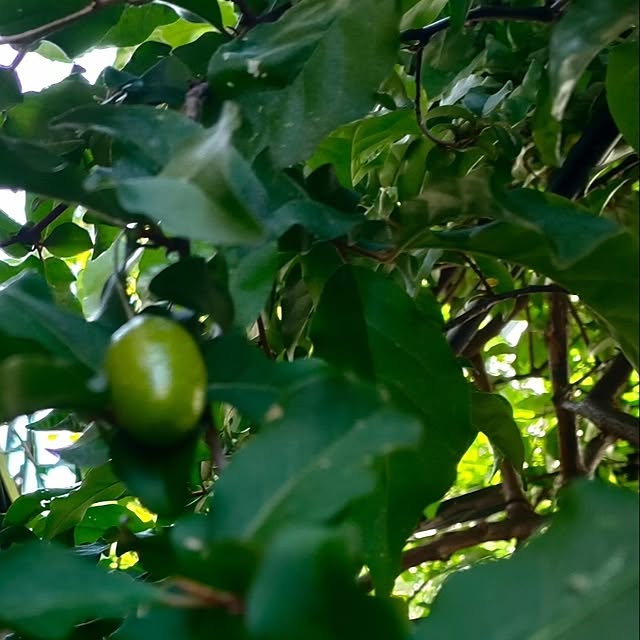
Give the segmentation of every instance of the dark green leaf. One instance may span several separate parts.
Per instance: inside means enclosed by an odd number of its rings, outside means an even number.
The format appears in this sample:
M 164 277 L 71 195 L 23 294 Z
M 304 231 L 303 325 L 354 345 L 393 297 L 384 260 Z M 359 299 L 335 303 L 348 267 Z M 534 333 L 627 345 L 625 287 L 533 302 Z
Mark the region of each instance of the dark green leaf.
M 328 5 L 322 0 L 311 0 L 294 5 L 277 23 L 262 25 L 251 31 L 248 36 L 220 48 L 211 61 L 209 75 L 213 87 L 224 95 L 234 96 L 248 89 L 253 91 L 246 101 L 256 128 L 264 137 L 264 144 L 269 147 L 278 166 L 287 166 L 307 158 L 324 136 L 341 124 L 359 118 L 372 106 L 375 91 L 391 70 L 396 58 L 399 41 L 397 3 L 362 0 Z M 365 31 L 361 27 L 361 16 L 369 14 L 377 16 Z M 353 59 L 368 61 L 362 65 L 351 63 Z
M 217 2 L 211 2 L 207 0 L 173 0 L 172 4 L 176 6 L 181 7 L 203 18 L 218 29 L 222 31 L 224 30 L 220 8 Z
M 317 640 L 351 640 L 355 638 L 383 638 L 387 640 L 401 640 L 408 637 L 408 629 L 399 609 L 386 599 L 369 597 L 360 590 L 353 578 L 356 566 L 348 539 L 330 530 L 311 528 L 292 528 L 279 535 L 268 548 L 249 596 L 247 607 L 247 625 L 253 636 L 266 640 L 298 640 L 302 637 Z
M 451 17 L 451 29 L 458 30 L 463 28 L 471 3 L 471 0 L 449 0 L 449 5 Z
M 161 110 L 147 106 L 109 105 L 98 106 L 89 105 L 74 109 L 55 119 L 52 124 L 56 128 L 72 129 L 81 134 L 89 130 L 103 133 L 129 145 L 133 145 L 148 158 L 152 170 L 157 171 L 163 168 L 185 142 L 202 132 L 202 127 L 193 121 L 172 110 Z
M 1 625 L 17 630 L 21 634 L 46 640 L 64 640 L 74 625 L 92 617 L 117 618 L 143 604 L 149 604 L 158 599 L 158 593 L 151 586 L 117 573 L 108 574 L 104 569 L 74 555 L 68 550 L 54 545 L 41 543 L 32 543 L 24 545 L 17 545 L 0 555 L 0 594 L 3 604 L 0 614 Z
M 369 270 L 344 267 L 332 276 L 325 286 L 312 323 L 312 337 L 316 353 L 340 368 L 354 371 L 365 378 L 386 386 L 395 402 L 419 417 L 423 425 L 423 435 L 419 450 L 393 455 L 385 467 L 385 475 L 379 487 L 378 501 L 365 507 L 364 519 L 379 518 L 384 522 L 366 531 L 369 537 L 368 562 L 382 592 L 389 589 L 399 561 L 400 550 L 423 508 L 441 497 L 454 480 L 457 463 L 473 439 L 474 433 L 469 422 L 468 389 L 458 365 L 442 334 L 440 325 L 422 313 L 408 295 L 388 278 Z M 388 511 L 381 515 L 380 504 Z M 426 468 L 430 469 L 429 475 L 422 472 Z
M 54 538 L 63 532 L 77 525 L 83 518 L 87 510 L 94 504 L 99 502 L 119 499 L 124 493 L 124 487 L 113 474 L 110 465 L 106 464 L 90 470 L 78 487 L 70 491 L 67 495 L 56 497 L 50 502 L 49 508 L 50 512 L 45 522 L 43 534 L 45 538 Z
M 71 257 L 83 252 L 91 249 L 93 245 L 91 238 L 87 231 L 74 223 L 65 223 L 56 226 L 43 242 L 43 246 L 54 255 L 60 257 Z
M 0 362 L 0 421 L 4 422 L 21 415 L 33 413 L 41 409 L 58 408 L 89 410 L 99 410 L 105 406 L 106 402 L 105 394 L 92 390 L 91 372 L 79 364 L 44 355 L 32 354 L 24 354 L 12 356 Z
M 22 101 L 21 85 L 15 70 L 0 67 L 0 111 L 3 111 L 18 104 Z
M 108 30 L 100 42 L 100 46 L 127 47 L 137 45 L 145 41 L 158 26 L 174 22 L 178 17 L 174 10 L 167 6 L 153 3 L 142 6 L 126 6 L 117 23 Z
M 95 323 L 89 323 L 80 317 L 61 311 L 53 305 L 50 292 L 45 282 L 34 272 L 26 272 L 6 283 L 0 290 L 0 330 L 11 336 L 30 340 L 37 343 L 50 352 L 74 363 L 81 363 L 96 372 L 101 368 L 105 351 L 110 339 L 110 332 Z
M 197 434 L 169 449 L 139 444 L 122 431 L 117 431 L 109 443 L 114 471 L 127 487 L 148 509 L 162 516 L 175 517 L 181 513 L 189 499 L 189 484 L 194 458 Z
M 154 277 L 149 286 L 150 292 L 160 299 L 168 300 L 210 316 L 225 330 L 229 328 L 233 320 L 233 304 L 225 285 L 216 278 L 212 270 L 202 258 L 192 257 L 180 261 L 169 266 Z
M 550 76 L 552 101 L 551 114 L 558 120 L 562 119 L 567 104 L 580 77 L 594 57 L 607 45 L 623 32 L 637 23 L 638 4 L 637 0 L 616 0 L 594 3 L 589 0 L 574 0 L 569 6 L 567 11 L 555 27 L 552 34 L 550 45 L 549 76 Z
M 409 417 L 384 407 L 370 388 L 354 383 L 320 368 L 317 376 L 290 385 L 285 396 L 268 411 L 268 419 L 278 418 L 238 453 L 217 484 L 210 515 L 210 535 L 217 540 L 233 537 L 248 539 L 273 533 L 287 523 L 326 522 L 342 512 L 349 503 L 373 491 L 376 479 L 372 466 L 373 460 L 396 450 L 414 447 L 420 435 L 419 425 Z
M 471 396 L 471 422 L 477 430 L 483 432 L 499 450 L 505 458 L 509 460 L 516 469 L 521 469 L 524 462 L 525 452 L 521 433 L 513 417 L 513 410 L 508 400 L 499 394 L 488 393 L 474 391 Z
M 610 110 L 617 125 L 626 140 L 637 152 L 639 143 L 639 94 L 638 65 L 639 51 L 638 40 L 626 42 L 613 49 L 610 55 L 606 81 L 607 98 Z
M 20 33 L 31 29 L 42 24 L 46 24 L 78 11 L 86 6 L 85 0 L 62 0 L 58 2 L 44 5 L 38 0 L 0 0 L 0 32 L 4 35 Z
M 488 563 L 454 575 L 446 582 L 428 618 L 416 628 L 415 639 L 480 637 L 486 640 L 532 640 L 536 638 L 561 638 L 565 640 L 596 640 L 605 636 L 616 638 L 636 637 L 639 631 L 638 610 L 638 545 L 637 496 L 618 488 L 583 482 L 566 490 L 560 510 L 547 532 L 537 536 L 511 559 Z M 460 615 L 460 602 L 465 602 L 465 615 Z M 523 588 L 526 592 L 526 606 L 522 606 Z M 506 622 L 505 611 L 511 612 Z

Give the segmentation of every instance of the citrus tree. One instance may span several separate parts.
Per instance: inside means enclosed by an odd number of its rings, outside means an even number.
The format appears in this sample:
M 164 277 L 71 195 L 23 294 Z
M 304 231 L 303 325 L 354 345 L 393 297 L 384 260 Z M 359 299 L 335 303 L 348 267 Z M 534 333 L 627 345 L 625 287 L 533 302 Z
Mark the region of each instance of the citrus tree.
M 25 225 L 0 212 L 0 412 L 6 452 L 0 455 L 0 636 L 27 639 L 160 639 L 387 640 L 632 638 L 638 634 L 638 37 L 637 1 L 437 0 L 129 0 L 0 0 L 0 43 L 14 46 L 15 61 L 0 70 L 0 187 L 26 191 Z M 117 60 L 91 85 L 77 65 L 65 80 L 36 93 L 22 93 L 17 73 L 27 51 L 67 62 L 96 47 L 117 47 Z M 58 462 L 74 470 L 79 482 L 68 489 L 51 489 L 44 480 L 30 493 L 10 461 L 18 453 L 44 479 L 33 434 L 63 430 L 74 434 Z

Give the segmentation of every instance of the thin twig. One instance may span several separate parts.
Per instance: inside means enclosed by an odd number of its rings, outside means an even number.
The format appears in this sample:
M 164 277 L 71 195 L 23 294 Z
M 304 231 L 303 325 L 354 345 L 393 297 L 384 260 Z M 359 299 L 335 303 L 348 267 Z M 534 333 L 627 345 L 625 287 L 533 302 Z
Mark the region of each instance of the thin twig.
M 90 4 L 72 13 L 50 22 L 20 33 L 0 37 L 0 44 L 19 45 L 30 44 L 39 40 L 48 35 L 71 25 L 85 17 L 103 9 L 123 3 L 126 0 L 94 0 Z M 152 0 L 128 0 L 128 4 L 141 5 L 149 2 Z
M 472 308 L 466 312 L 455 317 L 445 324 L 445 329 L 448 330 L 465 323 L 472 318 L 485 314 L 489 309 L 500 302 L 536 293 L 566 293 L 565 289 L 558 285 L 532 285 L 515 290 L 481 297 L 477 299 Z
M 257 325 L 259 337 L 259 344 L 261 348 L 265 354 L 269 359 L 273 359 L 274 354 L 270 347 L 267 334 L 262 315 L 259 315 L 257 319 Z

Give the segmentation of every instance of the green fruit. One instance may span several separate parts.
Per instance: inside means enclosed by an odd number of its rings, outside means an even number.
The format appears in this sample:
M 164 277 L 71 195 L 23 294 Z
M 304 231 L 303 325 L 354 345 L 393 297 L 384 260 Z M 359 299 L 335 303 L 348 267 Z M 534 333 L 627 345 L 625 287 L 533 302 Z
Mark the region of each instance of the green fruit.
M 141 442 L 159 446 L 166 446 L 181 440 L 196 427 L 205 405 L 206 393 L 206 369 L 196 342 L 184 328 L 167 318 L 141 315 L 132 319 L 114 333 L 106 355 L 105 370 L 110 389 L 113 411 L 117 424 Z

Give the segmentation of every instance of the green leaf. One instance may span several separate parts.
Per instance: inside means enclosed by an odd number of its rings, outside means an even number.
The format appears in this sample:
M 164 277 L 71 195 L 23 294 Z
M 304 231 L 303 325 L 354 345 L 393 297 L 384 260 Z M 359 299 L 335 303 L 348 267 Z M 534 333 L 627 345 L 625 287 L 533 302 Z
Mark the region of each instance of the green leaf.
M 203 258 L 190 257 L 173 264 L 162 271 L 152 279 L 149 286 L 150 292 L 160 299 L 169 300 L 178 304 L 195 310 L 202 314 L 207 314 L 225 330 L 229 328 L 233 320 L 233 304 L 225 285 L 215 278 L 213 271 Z
M 150 4 L 142 6 L 126 6 L 117 23 L 109 29 L 100 41 L 100 46 L 128 47 L 137 45 L 145 41 L 152 34 L 156 27 L 174 22 L 178 19 L 177 13 L 168 6 L 157 4 Z
M 20 82 L 15 70 L 2 67 L 0 67 L 0 112 L 8 109 L 19 103 L 23 100 Z
M 269 640 L 298 640 L 303 637 L 318 640 L 351 640 L 355 638 L 383 638 L 387 640 L 401 640 L 408 637 L 406 621 L 402 619 L 400 608 L 387 599 L 369 597 L 360 590 L 353 578 L 356 568 L 348 538 L 328 529 L 312 528 L 291 528 L 279 535 L 268 548 L 248 598 L 247 607 L 247 626 L 253 637 Z
M 73 223 L 65 223 L 56 226 L 43 242 L 43 246 L 54 255 L 60 257 L 71 257 L 91 249 L 93 245 L 90 235 L 86 230 Z
M 237 109 L 228 104 L 215 127 L 209 130 L 173 158 L 158 177 L 130 179 L 118 184 L 118 194 L 121 204 L 132 213 L 143 213 L 166 227 L 168 231 L 191 239 L 208 241 L 215 245 L 234 244 L 256 244 L 263 236 L 262 227 L 256 217 L 266 202 L 264 189 L 247 163 L 231 144 L 231 135 L 238 122 Z
M 62 0 L 56 3 L 43 5 L 39 0 L 0 0 L 0 33 L 6 35 L 24 32 L 40 25 L 49 23 L 84 8 L 86 4 L 84 0 Z
M 54 538 L 63 532 L 76 526 L 84 517 L 86 512 L 93 504 L 120 498 L 124 493 L 124 487 L 113 474 L 110 465 L 106 464 L 100 467 L 91 469 L 78 487 L 72 490 L 66 495 L 53 498 L 49 506 L 49 514 L 45 521 L 43 536 L 50 539 Z
M 559 513 L 555 516 L 547 532 L 536 536 L 511 559 L 488 563 L 454 575 L 447 580 L 427 619 L 416 627 L 415 639 L 480 637 L 486 640 L 532 640 L 540 638 L 571 640 L 596 640 L 605 636 L 616 638 L 636 637 L 639 631 L 638 612 L 638 545 L 637 496 L 627 490 L 583 481 L 565 490 Z M 465 605 L 465 615 L 460 615 L 460 602 Z M 526 592 L 526 601 L 522 600 L 523 588 Z M 511 613 L 505 621 L 506 610 Z
M 466 18 L 468 12 L 471 4 L 471 0 L 449 0 L 449 6 L 451 18 L 451 28 L 455 30 L 459 30 L 463 28 Z
M 513 409 L 507 399 L 498 394 L 473 391 L 471 395 L 471 422 L 477 430 L 483 432 L 500 451 L 512 464 L 517 469 L 521 469 L 524 462 L 525 452 L 521 433 L 513 417 Z
M 117 529 L 125 523 L 128 530 L 133 533 L 137 533 L 149 528 L 149 524 L 142 521 L 133 511 L 122 504 L 107 503 L 89 507 L 75 528 L 74 533 L 74 541 L 76 545 L 91 544 L 99 540 L 110 529 Z
M 420 418 L 423 426 L 422 440 L 417 452 L 403 452 L 391 457 L 385 466 L 383 479 L 378 489 L 386 498 L 366 506 L 360 517 L 365 521 L 380 520 L 375 527 L 369 527 L 368 563 L 377 582 L 375 587 L 383 592 L 391 587 L 394 574 L 398 567 L 401 548 L 423 509 L 443 495 L 454 480 L 457 463 L 473 440 L 474 432 L 470 425 L 467 384 L 438 324 L 422 312 L 405 292 L 385 276 L 363 268 L 343 267 L 335 273 L 325 285 L 312 322 L 311 332 L 315 353 L 341 369 L 354 371 L 364 378 L 385 386 L 397 404 Z M 384 504 L 385 513 L 381 515 L 380 504 Z
M 362 0 L 327 5 L 323 0 L 310 0 L 294 5 L 277 23 L 258 26 L 246 36 L 220 48 L 212 58 L 209 69 L 209 77 L 214 89 L 223 95 L 235 98 L 245 92 L 247 97 L 243 104 L 256 130 L 263 137 L 259 149 L 269 145 L 277 166 L 288 166 L 309 157 L 319 142 L 329 133 L 340 125 L 360 117 L 373 105 L 375 91 L 395 64 L 399 42 L 397 3 L 392 1 Z M 362 15 L 376 15 L 365 31 L 361 26 Z M 353 64 L 353 59 L 367 61 L 365 65 Z
M 105 352 L 110 339 L 110 333 L 104 328 L 94 323 L 89 323 L 80 317 L 60 310 L 53 305 L 47 284 L 34 272 L 29 271 L 21 274 L 0 287 L 0 330 L 10 336 L 29 340 L 37 343 L 52 354 L 59 356 L 73 363 L 81 363 L 95 372 L 101 369 Z
M 440 232 L 422 231 L 407 240 L 407 246 L 423 246 L 449 248 L 492 256 L 531 268 L 551 278 L 575 294 L 599 316 L 630 359 L 637 367 L 639 350 L 638 339 L 640 324 L 638 308 L 638 244 L 636 238 L 623 227 L 608 219 L 597 217 L 568 200 L 557 196 L 524 189 L 498 194 L 495 200 L 487 200 L 486 189 L 474 189 L 473 181 L 465 182 L 467 188 L 464 198 L 476 197 L 479 210 L 493 209 L 491 216 L 504 218 L 484 225 L 461 230 Z
M 621 44 L 613 49 L 610 54 L 606 80 L 606 88 L 609 107 L 615 122 L 625 139 L 637 152 L 639 143 L 639 113 L 640 109 L 638 95 L 640 91 L 638 76 L 639 45 L 637 40 Z
M 269 242 L 244 254 L 230 270 L 229 281 L 229 288 L 234 302 L 236 325 L 244 328 L 254 323 L 267 302 L 268 297 L 273 287 L 279 265 L 279 256 L 276 242 Z
M 413 6 L 403 15 L 400 25 L 401 29 L 420 28 L 428 25 L 437 19 L 442 10 L 447 3 L 447 0 L 417 0 L 416 2 L 412 2 Z M 404 1 L 403 5 L 408 4 Z
M 80 134 L 89 131 L 103 133 L 127 145 L 133 145 L 148 159 L 150 168 L 156 172 L 166 165 L 184 143 L 202 132 L 202 127 L 190 119 L 173 110 L 160 110 L 149 106 L 111 105 L 89 105 L 73 109 L 54 119 L 51 125 L 57 129 L 72 129 Z
M 205 19 L 211 24 L 221 31 L 224 31 L 224 26 L 222 21 L 222 17 L 219 5 L 217 2 L 210 2 L 207 0 L 173 0 L 172 4 L 176 6 L 181 7 Z
M 109 573 L 59 546 L 41 543 L 31 543 L 23 545 L 16 545 L 0 555 L 0 594 L 3 604 L 0 614 L 0 622 L 3 627 L 14 629 L 21 634 L 45 640 L 64 640 L 74 625 L 90 618 L 119 618 L 140 605 L 149 604 L 158 599 L 158 592 L 151 586 L 117 573 Z
M 4 422 L 21 415 L 33 413 L 39 410 L 55 408 L 90 410 L 100 410 L 107 404 L 105 395 L 92 389 L 91 372 L 83 366 L 53 357 L 35 354 L 25 354 L 12 356 L 0 362 L 0 422 Z
M 342 512 L 349 503 L 373 491 L 377 480 L 371 464 L 374 460 L 393 451 L 415 446 L 420 434 L 419 426 L 412 418 L 384 407 L 370 387 L 348 382 L 342 377 L 320 368 L 317 376 L 290 385 L 285 396 L 269 412 L 271 418 L 283 416 L 270 424 L 234 457 L 233 462 L 218 481 L 209 518 L 209 531 L 212 539 L 240 538 L 248 540 L 272 534 L 287 523 L 318 523 L 327 522 Z
M 109 443 L 114 472 L 125 483 L 131 494 L 136 496 L 149 509 L 155 513 L 170 518 L 175 517 L 183 511 L 190 497 L 189 488 L 198 433 L 169 449 L 140 444 L 131 438 L 124 432 L 120 430 L 114 434 Z
M 552 100 L 551 113 L 555 119 L 561 120 L 565 109 L 576 85 L 588 65 L 599 52 L 622 33 L 637 23 L 638 0 L 616 0 L 594 3 L 589 0 L 576 0 L 570 4 L 566 12 L 554 28 L 550 43 L 549 75 L 550 79 Z

